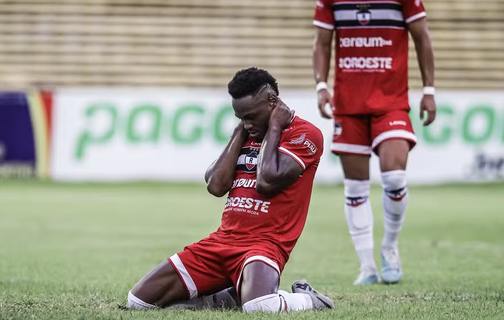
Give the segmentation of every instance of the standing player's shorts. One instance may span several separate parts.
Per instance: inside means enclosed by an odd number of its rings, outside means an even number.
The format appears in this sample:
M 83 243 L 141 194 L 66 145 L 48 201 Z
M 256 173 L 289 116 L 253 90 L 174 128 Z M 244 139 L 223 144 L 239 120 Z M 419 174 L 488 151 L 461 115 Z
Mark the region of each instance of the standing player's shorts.
M 241 282 L 241 275 L 243 270 L 246 265 L 254 261 L 260 261 L 270 266 L 278 272 L 279 276 L 286 262 L 278 249 L 274 244 L 268 243 L 262 243 L 252 240 L 246 245 L 240 247 L 236 242 L 228 243 L 210 238 L 206 238 L 196 243 L 185 247 L 183 251 L 171 256 L 168 260 L 177 272 L 184 285 L 191 299 L 204 295 L 209 295 L 227 288 L 234 286 L 239 293 Z
M 401 139 L 410 142 L 410 150 L 415 146 L 417 140 L 410 120 L 408 111 L 402 110 L 395 110 L 383 114 L 369 115 L 339 115 L 335 116 L 334 131 L 333 140 L 331 148 L 332 152 L 336 154 L 351 154 L 366 155 L 370 156 L 372 152 L 377 153 L 377 148 L 382 142 L 392 139 Z

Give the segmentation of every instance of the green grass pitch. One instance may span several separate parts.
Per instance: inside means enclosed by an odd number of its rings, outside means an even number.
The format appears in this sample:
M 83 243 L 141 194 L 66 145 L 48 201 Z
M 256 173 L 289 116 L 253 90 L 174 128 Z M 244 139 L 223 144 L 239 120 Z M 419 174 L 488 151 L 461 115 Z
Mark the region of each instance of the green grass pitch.
M 352 284 L 358 272 L 358 262 L 349 236 L 343 211 L 343 190 L 341 186 L 315 187 L 306 227 L 285 269 L 281 283 L 281 289 L 289 290 L 292 281 L 304 277 L 317 289 L 333 298 L 337 307 L 334 311 L 276 314 L 243 314 L 238 312 L 142 311 L 119 310 L 118 305 L 125 305 L 128 290 L 147 272 L 165 258 L 214 231 L 219 226 L 224 200 L 211 197 L 202 185 L 187 185 L 144 183 L 100 185 L 88 184 L 78 185 L 43 182 L 0 182 L 0 319 L 265 319 L 504 319 L 504 184 L 422 187 L 411 187 L 406 223 L 400 238 L 400 249 L 405 274 L 402 283 L 393 286 L 379 285 L 355 288 Z M 383 224 L 380 189 L 374 187 L 371 199 L 375 214 L 375 256 L 378 263 Z

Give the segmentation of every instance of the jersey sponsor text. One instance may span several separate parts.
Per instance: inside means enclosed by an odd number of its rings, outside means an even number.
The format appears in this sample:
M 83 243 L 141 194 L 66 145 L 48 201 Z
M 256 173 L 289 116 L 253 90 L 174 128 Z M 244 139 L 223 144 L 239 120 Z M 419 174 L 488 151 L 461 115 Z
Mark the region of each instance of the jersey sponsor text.
M 252 209 L 244 212 L 258 215 L 258 211 L 265 213 L 268 213 L 269 207 L 272 202 L 246 197 L 228 197 L 227 202 L 225 206 L 225 211 L 235 208 Z
M 358 48 L 367 47 L 371 48 L 388 46 L 392 46 L 392 40 L 387 40 L 381 37 L 341 37 L 340 40 L 340 48 Z
M 235 179 L 233 182 L 232 189 L 237 188 L 243 187 L 244 188 L 255 188 L 256 186 L 256 179 L 249 179 L 241 178 L 239 179 Z
M 339 58 L 339 69 L 363 69 L 381 71 L 388 70 L 392 69 L 392 63 L 393 59 L 389 57 L 348 57 L 344 58 Z

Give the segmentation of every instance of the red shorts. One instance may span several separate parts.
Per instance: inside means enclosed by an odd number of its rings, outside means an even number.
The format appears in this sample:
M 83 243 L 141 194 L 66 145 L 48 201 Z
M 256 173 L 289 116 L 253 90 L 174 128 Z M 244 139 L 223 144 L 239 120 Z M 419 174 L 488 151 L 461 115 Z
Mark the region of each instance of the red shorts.
M 246 264 L 255 261 L 261 261 L 267 264 L 276 270 L 280 275 L 286 262 L 282 256 L 279 250 L 274 244 L 268 243 L 249 241 L 247 245 L 241 246 L 234 242 L 225 242 L 216 240 L 212 238 L 206 238 L 196 243 L 185 247 L 183 251 L 168 258 L 169 261 L 176 271 L 184 284 L 191 299 L 199 296 L 211 294 L 233 286 L 239 291 L 242 271 Z
M 408 111 L 402 110 L 395 110 L 387 113 L 376 115 L 339 115 L 335 116 L 333 141 L 331 147 L 332 152 L 337 154 L 341 153 L 365 155 L 371 155 L 372 151 L 377 152 L 377 147 L 384 141 L 392 139 L 400 139 L 410 141 L 410 150 L 414 147 L 417 140 L 410 120 Z

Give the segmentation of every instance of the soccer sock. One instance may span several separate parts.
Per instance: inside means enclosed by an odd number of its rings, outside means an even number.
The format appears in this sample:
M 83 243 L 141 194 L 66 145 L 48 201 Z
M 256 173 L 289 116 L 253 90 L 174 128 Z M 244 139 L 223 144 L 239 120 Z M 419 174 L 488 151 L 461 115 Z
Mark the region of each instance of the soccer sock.
M 370 190 L 370 180 L 362 181 L 358 180 L 344 179 L 345 191 L 345 214 L 351 237 L 360 260 L 361 264 L 360 271 L 376 272 L 376 266 L 373 255 L 373 249 L 374 245 L 373 238 L 373 216 L 369 200 Z
M 308 294 L 300 293 L 290 293 L 286 291 L 282 290 L 278 290 L 279 295 L 284 298 L 285 303 L 287 307 L 286 310 L 289 311 L 294 311 L 313 310 L 313 302 L 311 298 Z
M 262 296 L 247 302 L 243 306 L 243 312 L 254 312 L 258 311 L 267 312 L 296 311 L 310 310 L 313 309 L 313 303 L 309 295 L 301 293 L 290 293 L 279 289 L 279 293 Z
M 385 231 L 382 243 L 382 248 L 393 248 L 397 249 L 398 245 L 398 236 L 403 224 L 408 198 L 408 193 L 406 177 L 406 172 L 403 170 L 393 170 L 393 171 L 382 172 L 383 199 L 384 217 L 384 227 Z
M 135 296 L 129 290 L 128 297 L 128 308 L 133 309 L 153 309 L 157 308 L 156 306 L 145 302 Z

